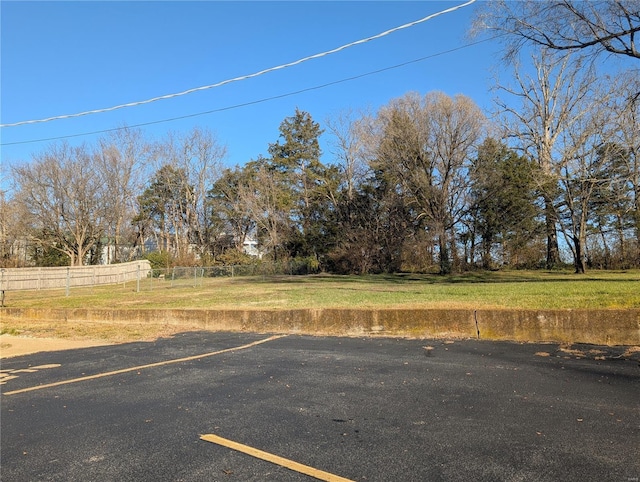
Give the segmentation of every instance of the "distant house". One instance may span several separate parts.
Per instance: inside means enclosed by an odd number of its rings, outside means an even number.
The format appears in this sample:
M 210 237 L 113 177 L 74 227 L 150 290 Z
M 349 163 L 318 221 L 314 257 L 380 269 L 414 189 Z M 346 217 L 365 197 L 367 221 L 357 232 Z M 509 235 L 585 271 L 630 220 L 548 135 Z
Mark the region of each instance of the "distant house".
M 259 249 L 258 242 L 254 238 L 250 237 L 246 237 L 243 243 L 243 252 L 248 255 L 256 257 L 259 259 L 261 259 L 264 253 Z
M 32 257 L 29 251 L 29 239 L 25 236 L 20 236 L 14 239 L 3 238 L 0 247 L 0 265 L 13 266 L 27 266 L 32 264 Z
M 127 259 L 135 259 L 146 253 L 157 251 L 161 248 L 157 243 L 155 237 L 152 236 L 145 238 L 143 246 L 129 247 L 131 246 L 118 246 L 120 257 L 127 256 Z M 247 255 L 262 259 L 264 253 L 259 247 L 258 241 L 251 236 L 247 236 L 243 242 L 242 251 Z M 100 264 L 111 264 L 115 257 L 115 246 L 111 243 L 103 243 L 100 260 Z M 235 246 L 232 236 L 224 234 L 219 235 L 222 238 L 228 237 L 229 239 L 225 241 L 227 246 Z M 189 245 L 188 251 L 192 253 L 197 253 L 196 245 Z

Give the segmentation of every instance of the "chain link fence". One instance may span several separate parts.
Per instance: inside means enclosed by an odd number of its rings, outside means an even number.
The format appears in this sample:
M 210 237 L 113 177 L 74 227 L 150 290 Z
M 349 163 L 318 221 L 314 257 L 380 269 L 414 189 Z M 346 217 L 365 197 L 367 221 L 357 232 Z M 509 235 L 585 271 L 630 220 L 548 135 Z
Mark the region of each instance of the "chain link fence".
M 76 267 L 28 268 L 0 268 L 0 293 L 3 301 L 5 292 L 14 291 L 63 290 L 68 297 L 72 289 L 105 285 L 122 286 L 128 290 L 145 291 L 180 287 L 195 288 L 202 287 L 207 279 L 225 277 L 238 277 L 284 275 L 302 275 L 317 272 L 317 267 L 307 259 L 295 259 L 282 262 L 262 262 L 254 264 L 227 266 L 220 265 L 201 267 L 177 267 L 162 269 L 152 269 L 149 261 L 143 260 L 119 264 Z
M 171 268 L 150 270 L 146 278 L 141 281 L 140 287 L 141 291 L 166 288 L 181 287 L 188 287 L 197 288 L 203 286 L 207 279 L 226 277 L 240 277 L 286 275 L 298 275 L 311 274 L 317 272 L 313 265 L 306 260 L 289 260 L 282 262 L 261 262 L 256 264 L 240 265 L 220 265 L 200 267 L 175 267 Z

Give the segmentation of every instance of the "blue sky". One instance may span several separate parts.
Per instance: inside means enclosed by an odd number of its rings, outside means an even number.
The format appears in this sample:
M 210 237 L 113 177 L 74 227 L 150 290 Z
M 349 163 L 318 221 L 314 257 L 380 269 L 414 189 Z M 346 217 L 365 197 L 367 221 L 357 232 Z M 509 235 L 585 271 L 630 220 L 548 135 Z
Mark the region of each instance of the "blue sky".
M 1 1 L 1 120 L 4 124 L 109 107 L 202 86 L 273 67 L 368 37 L 464 2 L 460 1 L 381 1 L 195 2 L 38 2 Z M 2 168 L 31 159 L 32 154 L 43 151 L 53 141 L 12 144 L 24 141 L 72 135 L 163 120 L 253 102 L 341 80 L 446 51 L 470 42 L 467 35 L 476 4 L 370 42 L 273 73 L 176 98 L 110 112 L 37 124 L 1 128 L 1 155 Z M 209 128 L 228 149 L 227 165 L 242 164 L 267 152 L 268 144 L 278 141 L 278 128 L 283 119 L 294 114 L 296 107 L 309 113 L 323 126 L 327 118 L 347 109 L 375 109 L 412 90 L 423 94 L 437 89 L 451 95 L 461 93 L 473 98 L 483 109 L 491 109 L 493 69 L 499 65 L 499 45 L 491 41 L 474 46 L 359 79 L 269 101 L 175 121 L 141 127 L 147 138 L 158 138 L 170 131 L 187 132 L 195 126 Z M 94 145 L 100 134 L 68 138 L 69 143 Z M 324 162 L 332 162 L 328 146 L 323 138 Z

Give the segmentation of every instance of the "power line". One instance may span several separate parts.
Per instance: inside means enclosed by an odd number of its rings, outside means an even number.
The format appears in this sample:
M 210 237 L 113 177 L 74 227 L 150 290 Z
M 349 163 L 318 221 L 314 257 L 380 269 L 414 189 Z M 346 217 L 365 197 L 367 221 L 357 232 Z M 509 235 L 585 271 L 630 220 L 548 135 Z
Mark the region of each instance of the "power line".
M 16 145 L 41 142 L 58 140 L 110 132 L 131 128 L 141 127 L 201 116 L 226 111 L 258 104 L 292 96 L 307 92 L 321 89 L 335 85 L 355 80 L 399 68 L 464 49 L 482 43 L 493 40 L 506 34 L 501 34 L 492 37 L 470 43 L 444 51 L 439 52 L 391 66 L 326 83 L 290 92 L 247 102 L 205 111 L 131 125 L 100 130 L 54 137 L 36 139 L 4 143 L 0 143 L 0 146 Z
M 4 146 L 24 144 L 57 140 L 98 134 L 116 131 L 131 128 L 141 127 L 206 115 L 235 109 L 292 96 L 307 92 L 321 89 L 335 85 L 355 80 L 423 61 L 470 47 L 485 42 L 493 40 L 505 34 L 502 34 L 433 54 L 387 67 L 326 83 L 282 94 L 247 102 L 196 113 L 136 124 L 88 132 L 67 135 L 54 137 L 4 143 L 0 143 L 0 146 Z
M 383 37 L 400 30 L 412 27 L 416 25 L 427 21 L 444 14 L 449 13 L 474 3 L 477 0 L 468 0 L 467 2 L 435 13 L 418 20 L 393 28 L 373 36 L 358 40 L 327 51 L 316 54 L 288 63 L 283 64 L 254 73 L 226 80 L 216 83 L 186 90 L 178 93 L 168 94 L 141 101 L 131 102 L 110 107 L 92 110 L 71 114 L 62 115 L 41 119 L 22 121 L 6 124 L 0 124 L 0 127 L 12 127 L 22 125 L 48 122 L 62 119 L 71 118 L 112 111 L 128 107 L 132 107 L 147 104 L 158 101 L 182 96 L 196 92 L 219 87 L 234 82 L 250 79 L 267 73 L 297 65 L 307 61 L 333 54 L 354 46 L 361 44 Z

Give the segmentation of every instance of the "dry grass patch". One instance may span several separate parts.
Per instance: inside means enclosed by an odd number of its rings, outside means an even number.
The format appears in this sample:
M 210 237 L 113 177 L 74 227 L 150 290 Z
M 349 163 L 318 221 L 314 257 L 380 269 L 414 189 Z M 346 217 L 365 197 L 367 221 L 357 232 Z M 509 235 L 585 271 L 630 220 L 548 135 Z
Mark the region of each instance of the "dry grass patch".
M 120 343 L 136 341 L 152 341 L 162 337 L 169 337 L 181 332 L 188 331 L 190 326 L 177 326 L 161 324 L 119 324 L 84 322 L 63 323 L 39 320 L 11 320 L 0 323 L 0 333 L 35 338 L 56 338 L 80 341 L 85 340 L 96 340 L 111 343 Z

